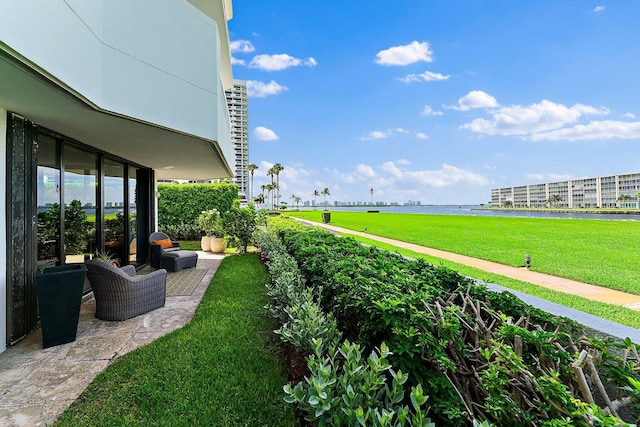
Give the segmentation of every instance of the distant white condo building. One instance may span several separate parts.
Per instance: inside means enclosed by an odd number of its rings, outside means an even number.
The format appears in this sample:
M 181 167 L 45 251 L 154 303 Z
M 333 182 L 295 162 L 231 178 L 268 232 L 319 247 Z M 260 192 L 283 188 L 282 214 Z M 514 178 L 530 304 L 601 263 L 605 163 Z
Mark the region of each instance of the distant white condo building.
M 638 192 L 640 191 L 640 172 L 632 173 L 545 183 L 491 189 L 491 207 L 542 208 L 550 205 L 561 208 L 629 208 L 638 207 L 640 200 Z

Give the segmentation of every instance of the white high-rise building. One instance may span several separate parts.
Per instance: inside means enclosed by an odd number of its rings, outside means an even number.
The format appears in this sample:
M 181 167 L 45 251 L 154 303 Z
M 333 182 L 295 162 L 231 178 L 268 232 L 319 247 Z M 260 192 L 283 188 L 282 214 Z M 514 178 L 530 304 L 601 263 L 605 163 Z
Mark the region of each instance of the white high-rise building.
M 248 121 L 248 102 L 246 81 L 233 79 L 234 86 L 225 92 L 231 123 L 231 139 L 234 148 L 235 162 L 234 166 L 235 176 L 233 180 L 238 186 L 240 198 L 242 200 L 249 196 L 249 173 L 247 169 L 249 154 Z

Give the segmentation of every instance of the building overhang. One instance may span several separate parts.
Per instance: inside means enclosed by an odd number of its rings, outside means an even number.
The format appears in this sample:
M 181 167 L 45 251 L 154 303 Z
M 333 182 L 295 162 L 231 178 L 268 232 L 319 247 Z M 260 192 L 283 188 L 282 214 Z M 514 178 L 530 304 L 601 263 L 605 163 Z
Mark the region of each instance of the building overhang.
M 218 35 L 221 42 L 221 49 L 220 56 L 221 60 L 220 65 L 221 78 L 224 89 L 227 90 L 233 87 L 233 81 L 230 46 L 227 22 L 233 18 L 232 7 L 232 0 L 213 1 L 209 0 L 189 0 L 190 3 L 210 18 L 218 23 Z
M 102 109 L 49 74 L 12 51 L 0 43 L 0 106 L 37 124 L 87 145 L 155 170 L 157 178 L 178 179 L 208 179 L 233 177 L 232 169 L 226 161 L 219 141 L 210 140 Z

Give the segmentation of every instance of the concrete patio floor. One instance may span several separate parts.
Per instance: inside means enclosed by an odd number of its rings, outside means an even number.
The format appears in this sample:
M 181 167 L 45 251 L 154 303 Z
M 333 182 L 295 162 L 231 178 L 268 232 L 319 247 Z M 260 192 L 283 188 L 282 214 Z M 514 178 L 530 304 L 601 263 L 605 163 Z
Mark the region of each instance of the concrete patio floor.
M 126 321 L 103 321 L 95 318 L 95 301 L 91 299 L 83 303 L 76 341 L 42 350 L 42 331 L 37 330 L 15 345 L 0 354 L 0 426 L 49 426 L 74 401 L 99 373 L 119 357 L 172 331 L 181 327 L 191 320 L 213 276 L 224 256 L 198 251 L 198 262 L 196 268 L 209 270 L 191 296 L 168 296 L 164 307 Z

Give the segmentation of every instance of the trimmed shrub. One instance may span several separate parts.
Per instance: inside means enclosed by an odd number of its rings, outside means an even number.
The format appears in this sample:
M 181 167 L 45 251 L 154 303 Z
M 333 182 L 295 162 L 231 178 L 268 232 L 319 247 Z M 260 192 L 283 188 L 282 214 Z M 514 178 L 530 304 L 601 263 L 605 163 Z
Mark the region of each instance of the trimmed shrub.
M 158 204 L 158 221 L 160 227 L 177 226 L 184 224 L 195 224 L 199 215 L 204 211 L 216 208 L 221 214 L 230 210 L 234 201 L 238 199 L 238 188 L 235 183 L 225 182 L 210 184 L 158 184 L 159 195 Z

